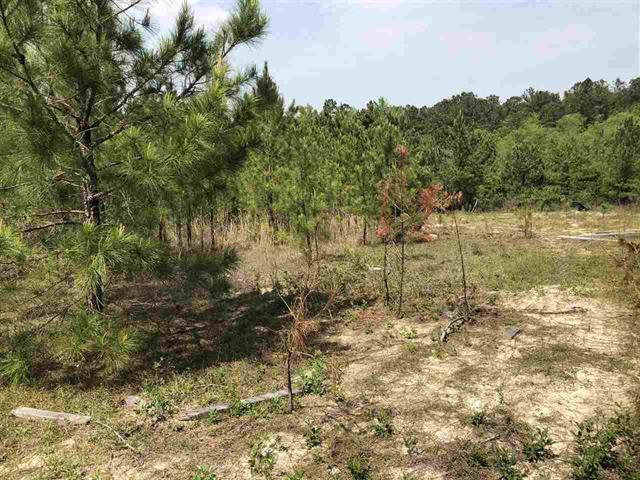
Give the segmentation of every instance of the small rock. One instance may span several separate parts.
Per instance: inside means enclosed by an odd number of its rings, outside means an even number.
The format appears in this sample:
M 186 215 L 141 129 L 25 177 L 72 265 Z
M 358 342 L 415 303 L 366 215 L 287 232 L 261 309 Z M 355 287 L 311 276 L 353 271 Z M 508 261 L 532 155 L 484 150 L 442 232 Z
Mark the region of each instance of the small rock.
M 86 416 L 61 412 L 56 412 L 25 407 L 20 407 L 11 411 L 12 415 L 19 418 L 31 419 L 35 420 L 54 421 L 60 423 L 70 423 L 79 425 L 89 423 L 90 417 Z
M 142 400 L 139 396 L 131 395 L 132 396 L 127 396 L 125 400 L 125 406 L 128 408 L 132 408 L 136 407 L 140 404 Z
M 506 332 L 506 334 L 507 338 L 512 339 L 513 339 L 521 333 L 523 331 L 518 327 L 514 327 L 516 326 L 509 328 Z

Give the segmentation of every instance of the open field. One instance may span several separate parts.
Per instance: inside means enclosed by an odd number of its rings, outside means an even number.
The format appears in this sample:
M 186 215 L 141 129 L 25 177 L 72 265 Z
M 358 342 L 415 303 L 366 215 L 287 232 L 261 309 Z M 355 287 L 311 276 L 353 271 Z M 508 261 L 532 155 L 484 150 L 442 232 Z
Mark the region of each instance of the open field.
M 26 385 L 0 386 L 0 479 L 243 479 L 260 478 L 317 479 L 556 479 L 577 478 L 638 479 L 637 463 L 601 476 L 578 476 L 575 433 L 579 422 L 615 416 L 621 408 L 636 413 L 626 424 L 640 426 L 640 326 L 633 301 L 612 258 L 621 252 L 616 242 L 579 242 L 557 238 L 562 235 L 599 231 L 623 232 L 640 229 L 640 216 L 633 209 L 615 209 L 605 215 L 595 212 L 555 212 L 534 214 L 532 238 L 523 238 L 518 216 L 508 212 L 459 214 L 460 231 L 474 310 L 474 318 L 444 344 L 434 340 L 461 296 L 458 250 L 450 214 L 434 215 L 430 229 L 439 238 L 429 243 L 409 244 L 403 317 L 383 305 L 381 279 L 382 245 L 358 245 L 359 226 L 332 231 L 331 238 L 321 245 L 323 272 L 341 286 L 340 301 L 322 317 L 305 357 L 298 361 L 294 380 L 306 393 L 296 399 L 296 412 L 287 414 L 286 398 L 247 407 L 238 400 L 285 387 L 281 331 L 288 315 L 273 286 L 306 267 L 295 247 L 250 241 L 248 233 L 235 231 L 220 239 L 239 249 L 241 264 L 231 275 L 234 290 L 224 299 L 210 304 L 204 296 L 177 303 L 167 282 L 123 283 L 111 294 L 113 304 L 135 327 L 149 334 L 130 371 L 116 376 L 85 377 L 82 364 Z M 94 421 L 82 426 L 37 423 L 13 418 L 8 412 L 19 406 L 92 415 Z M 219 402 L 231 403 L 231 410 L 189 423 L 179 420 L 181 412 Z M 143 402 L 136 407 L 125 407 L 125 397 L 138 394 Z M 521 330 L 513 339 L 505 334 L 512 326 Z M 392 282 L 397 271 L 392 257 Z M 637 441 L 630 450 L 639 453 Z

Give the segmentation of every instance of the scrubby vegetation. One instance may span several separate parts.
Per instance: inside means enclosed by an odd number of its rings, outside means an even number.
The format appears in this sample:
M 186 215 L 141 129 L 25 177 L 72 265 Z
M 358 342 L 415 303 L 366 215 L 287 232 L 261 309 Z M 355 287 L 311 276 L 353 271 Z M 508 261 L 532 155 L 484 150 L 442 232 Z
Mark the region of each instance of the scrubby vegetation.
M 639 245 L 632 239 L 579 243 L 562 236 L 602 230 L 629 237 L 640 225 L 636 203 L 640 190 L 640 79 L 611 84 L 585 79 L 561 95 L 533 89 L 503 102 L 465 92 L 430 107 L 393 106 L 381 99 L 360 110 L 328 100 L 321 110 L 286 104 L 268 70 L 232 65 L 232 52 L 263 39 L 269 21 L 256 0 L 238 0 L 232 14 L 212 33 L 199 28 L 185 5 L 171 32 L 160 39 L 152 36 L 153 20 L 139 2 L 0 0 L 0 323 L 0 477 L 42 479 L 108 478 L 275 479 L 483 478 L 513 480 L 527 478 L 640 479 L 640 405 L 637 398 L 640 339 L 637 328 Z M 28 421 L 10 416 L 19 405 L 91 416 L 87 425 Z M 195 421 L 184 414 L 213 405 Z

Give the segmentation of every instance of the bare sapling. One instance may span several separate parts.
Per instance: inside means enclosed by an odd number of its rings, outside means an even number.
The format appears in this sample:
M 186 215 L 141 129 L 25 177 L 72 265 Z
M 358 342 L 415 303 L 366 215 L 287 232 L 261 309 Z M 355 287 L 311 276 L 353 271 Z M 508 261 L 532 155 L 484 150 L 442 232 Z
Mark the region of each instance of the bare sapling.
M 457 219 L 455 207 L 452 210 L 452 214 L 454 222 L 457 244 L 459 253 L 459 257 L 461 269 L 461 277 L 463 294 L 464 308 L 464 316 L 468 318 L 471 312 L 468 296 L 468 288 L 466 275 L 466 271 L 461 239 Z M 459 204 L 462 196 L 461 192 L 451 195 L 452 200 L 452 204 Z
M 469 299 L 469 290 L 467 281 L 466 268 L 460 233 L 457 218 L 456 209 L 462 202 L 462 192 L 447 193 L 441 184 L 434 184 L 421 192 L 420 197 L 420 202 L 425 222 L 434 211 L 443 211 L 447 209 L 451 209 L 452 216 L 454 223 L 455 232 L 461 270 L 461 284 L 463 296 L 462 301 L 462 308 L 458 307 L 456 315 L 441 332 L 439 341 L 444 342 L 451 333 L 461 327 L 464 323 L 470 319 L 472 312 Z
M 380 219 L 376 234 L 384 243 L 383 283 L 385 291 L 385 305 L 391 305 L 389 282 L 389 245 L 393 244 L 399 249 L 398 258 L 398 294 L 396 308 L 397 317 L 402 317 L 404 294 L 404 289 L 406 266 L 406 257 L 407 225 L 415 215 L 415 202 L 409 188 L 406 172 L 406 163 L 409 153 L 407 148 L 399 144 L 395 149 L 398 159 L 387 179 L 380 184 Z
M 329 292 L 329 295 L 322 308 L 312 311 L 311 300 L 314 294 L 320 291 L 319 269 L 310 264 L 305 272 L 301 275 L 299 284 L 295 288 L 292 294 L 286 295 L 278 289 L 278 294 L 288 310 L 288 315 L 291 321 L 290 325 L 283 333 L 284 348 L 286 353 L 285 366 L 289 404 L 289 413 L 295 410 L 292 376 L 293 363 L 298 356 L 307 355 L 307 341 L 310 335 L 317 331 L 317 318 L 328 310 L 333 302 L 334 292 Z M 292 299 L 284 298 L 292 295 Z

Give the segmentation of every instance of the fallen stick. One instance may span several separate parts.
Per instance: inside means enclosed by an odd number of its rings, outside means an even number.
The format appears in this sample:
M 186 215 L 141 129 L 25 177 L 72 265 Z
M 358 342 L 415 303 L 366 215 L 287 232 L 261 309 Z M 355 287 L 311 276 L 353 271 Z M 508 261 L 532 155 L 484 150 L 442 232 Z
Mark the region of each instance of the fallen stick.
M 56 412 L 25 407 L 20 407 L 11 411 L 12 415 L 19 418 L 50 421 L 55 421 L 59 423 L 64 423 L 66 422 L 79 425 L 88 424 L 92 417 L 80 415 L 61 412 Z
M 566 310 L 550 311 L 546 310 L 524 310 L 525 313 L 531 313 L 543 315 L 558 315 L 578 313 L 583 313 L 587 311 L 587 309 L 580 307 L 573 307 L 573 308 Z
M 186 412 L 181 416 L 178 419 L 182 421 L 190 421 L 206 417 L 211 413 L 226 411 L 232 407 L 232 404 L 216 404 L 199 409 Z M 240 400 L 239 404 L 246 405 L 256 404 L 264 401 L 287 397 L 289 392 L 285 389 L 278 391 L 264 394 Z M 303 392 L 299 388 L 292 391 L 294 395 L 298 395 Z
M 109 430 L 115 434 L 119 440 L 123 443 L 125 447 L 129 449 L 136 454 L 139 455 L 141 454 L 137 449 L 129 444 L 126 440 L 119 432 L 109 425 L 96 420 L 94 420 L 95 423 Z
M 459 316 L 452 319 L 442 331 L 440 337 L 440 342 L 445 343 L 450 335 L 461 328 L 468 319 L 464 316 Z

